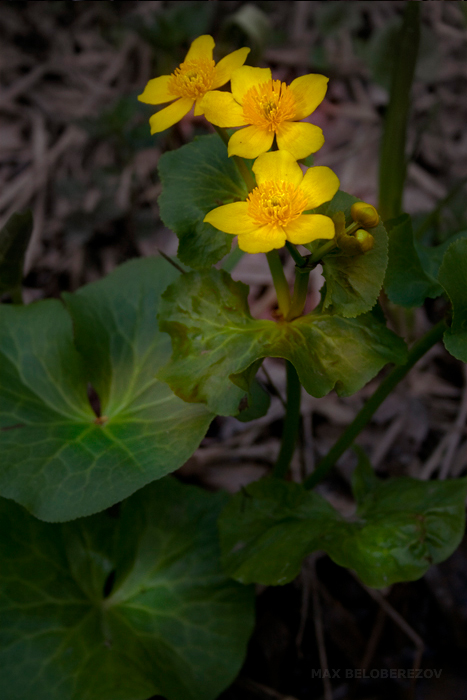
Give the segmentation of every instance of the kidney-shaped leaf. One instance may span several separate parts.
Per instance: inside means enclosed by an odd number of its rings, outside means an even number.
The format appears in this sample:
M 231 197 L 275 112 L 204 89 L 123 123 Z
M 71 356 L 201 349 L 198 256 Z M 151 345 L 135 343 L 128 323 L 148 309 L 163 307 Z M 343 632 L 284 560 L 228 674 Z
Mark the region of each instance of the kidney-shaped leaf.
M 444 342 L 447 350 L 455 357 L 467 363 L 467 238 L 463 238 L 451 243 L 445 254 L 440 269 L 438 278 L 449 297 L 453 307 L 453 315 L 451 327 L 444 334 Z
M 374 246 L 372 250 L 363 254 L 358 254 L 351 256 L 345 255 L 338 251 L 331 252 L 324 256 L 322 261 L 323 275 L 326 281 L 323 303 L 323 309 L 352 318 L 368 311 L 375 305 L 383 284 L 388 258 L 388 238 L 384 225 L 380 223 L 370 231 L 374 238 Z M 331 217 L 338 212 L 344 212 L 347 226 L 352 221 L 350 211 L 352 204 L 360 200 L 342 191 L 338 191 L 332 200 L 317 209 L 318 213 Z
M 464 533 L 467 479 L 438 482 L 424 482 L 409 478 L 383 480 L 367 478 L 364 486 L 362 475 L 354 480 L 354 491 L 358 497 L 356 514 L 346 520 L 319 494 L 305 490 L 301 485 L 269 478 L 250 485 L 230 500 L 219 521 L 224 570 L 239 582 L 272 585 L 289 583 L 298 573 L 304 557 L 314 551 L 324 549 L 337 564 L 355 570 L 364 583 L 373 587 L 383 587 L 399 581 L 415 580 L 423 575 L 431 564 L 441 562 L 450 555 L 458 545 Z M 360 464 L 358 470 L 366 468 Z
M 233 160 L 228 158 L 226 146 L 216 134 L 197 138 L 192 142 L 176 150 L 164 154 L 159 161 L 159 173 L 164 188 L 159 199 L 160 214 L 164 224 L 175 232 L 179 239 L 178 257 L 184 263 L 193 269 L 205 269 L 216 263 L 230 251 L 233 237 L 216 229 L 208 223 L 203 223 L 203 219 L 208 212 L 221 205 L 246 198 L 247 189 Z
M 220 569 L 216 521 L 225 496 L 212 495 L 168 477 L 135 494 L 122 504 L 118 517 L 103 513 L 60 526 L 41 522 L 13 503 L 0 498 L 0 550 L 2 562 L 0 573 L 0 612 L 2 619 L 0 634 L 0 696 L 5 700 L 146 700 L 156 694 L 171 700 L 214 700 L 236 675 L 242 662 L 254 621 L 252 589 L 228 580 Z
M 254 320 L 250 315 L 247 301 L 248 287 L 239 282 L 234 282 L 225 271 L 211 270 L 205 273 L 190 273 L 182 276 L 163 293 L 159 318 L 161 330 L 171 333 L 173 349 L 172 360 L 158 373 L 160 378 L 168 382 L 174 392 L 187 402 L 205 402 L 213 412 L 223 415 L 236 414 L 251 379 L 247 371 L 256 361 L 266 357 L 278 357 L 287 359 L 294 364 L 302 384 L 308 393 L 321 398 L 334 388 L 341 395 L 349 395 L 357 391 L 367 382 L 388 362 L 404 362 L 406 349 L 404 342 L 370 314 L 361 315 L 358 319 L 349 319 L 329 314 L 312 313 L 289 322 L 275 322 L 267 320 Z
M 160 293 L 179 274 L 162 259 L 145 259 L 126 263 L 103 280 L 66 295 L 66 303 L 72 316 L 77 347 L 73 343 L 72 321 L 63 304 L 56 300 L 41 301 L 25 307 L 0 306 L 0 446 L 2 457 L 0 468 L 0 493 L 22 504 L 36 516 L 49 521 L 67 520 L 97 512 L 119 501 L 151 481 L 160 478 L 182 465 L 198 446 L 212 418 L 204 406 L 187 405 L 173 394 L 167 385 L 155 379 L 155 373 L 167 361 L 170 354 L 170 340 L 157 329 L 156 315 Z M 92 411 L 87 395 L 88 381 L 98 393 L 101 406 L 101 418 Z

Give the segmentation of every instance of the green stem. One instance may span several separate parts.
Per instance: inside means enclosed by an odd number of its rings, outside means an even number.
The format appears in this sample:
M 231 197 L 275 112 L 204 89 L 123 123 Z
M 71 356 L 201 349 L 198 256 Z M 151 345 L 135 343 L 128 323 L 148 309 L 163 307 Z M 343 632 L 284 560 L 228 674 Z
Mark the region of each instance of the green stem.
M 256 187 L 256 183 L 254 178 L 245 162 L 243 158 L 237 156 L 233 156 L 233 160 L 234 160 L 239 171 L 246 185 L 249 192 L 250 192 Z M 227 132 L 224 128 L 213 125 L 214 128 L 227 147 L 230 138 Z
M 307 261 L 299 252 L 293 244 L 286 240 L 286 246 L 288 250 L 295 262 L 298 267 L 304 267 Z
M 302 269 L 297 267 L 295 274 L 294 290 L 290 307 L 286 320 L 290 321 L 298 317 L 302 314 L 305 305 L 308 289 L 309 276 L 311 271 L 311 268 Z
M 399 383 L 422 356 L 441 339 L 446 328 L 444 319 L 436 325 L 412 347 L 408 354 L 408 358 L 405 364 L 394 368 L 386 377 L 355 418 L 321 462 L 313 473 L 303 482 L 306 489 L 311 489 L 324 478 L 345 451 L 350 447 L 357 436 L 367 424 L 375 412 L 395 387 Z
M 380 153 L 379 184 L 379 211 L 383 221 L 396 217 L 402 213 L 402 198 L 406 172 L 406 157 L 405 153 L 407 125 L 410 106 L 410 91 L 415 71 L 420 35 L 420 4 L 416 2 L 406 2 L 405 6 L 402 27 L 400 31 L 398 45 L 394 57 L 391 80 L 390 97 L 385 117 Z
M 284 478 L 289 470 L 290 463 L 294 453 L 298 433 L 300 417 L 301 384 L 294 366 L 288 361 L 286 361 L 287 383 L 287 404 L 282 436 L 282 441 L 280 451 L 275 465 L 272 471 L 272 476 L 279 478 Z
M 272 250 L 266 254 L 278 300 L 279 308 L 285 319 L 289 311 L 291 300 L 289 286 L 285 276 L 282 264 L 277 250 Z
M 221 267 L 224 270 L 230 274 L 239 262 L 245 253 L 244 251 L 239 248 L 238 243 L 234 249 L 229 253 Z
M 336 239 L 331 239 L 331 240 L 319 247 L 309 258 L 309 264 L 311 263 L 316 264 L 320 262 L 325 255 L 334 249 L 337 245 Z

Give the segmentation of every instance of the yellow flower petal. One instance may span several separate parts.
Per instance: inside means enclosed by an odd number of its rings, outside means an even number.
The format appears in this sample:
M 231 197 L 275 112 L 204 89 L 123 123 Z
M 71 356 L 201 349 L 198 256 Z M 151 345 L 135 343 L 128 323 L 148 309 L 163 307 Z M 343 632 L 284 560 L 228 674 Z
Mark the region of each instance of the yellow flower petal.
M 271 80 L 272 78 L 271 70 L 268 68 L 260 68 L 247 66 L 243 66 L 234 71 L 231 77 L 231 85 L 232 93 L 237 102 L 242 103 L 243 97 L 250 88 L 261 83 Z
M 325 166 L 317 166 L 308 169 L 304 177 L 300 186 L 300 190 L 306 195 L 308 200 L 307 205 L 307 209 L 313 209 L 325 202 L 330 201 L 339 188 L 339 179 L 331 169 Z
M 196 99 L 194 105 L 194 116 L 200 116 L 204 114 L 204 113 L 202 105 L 203 97 Z
M 203 98 L 201 107 L 207 120 L 213 124 L 220 127 L 235 127 L 245 125 L 242 108 L 234 99 L 231 93 L 218 91 L 209 91 Z
M 203 221 L 209 223 L 216 228 L 230 234 L 237 235 L 250 234 L 256 227 L 253 221 L 248 215 L 248 204 L 245 202 L 234 202 L 216 208 L 209 212 L 205 217 Z
M 271 151 L 261 155 L 255 160 L 253 168 L 258 186 L 271 180 L 285 181 L 298 187 L 302 181 L 303 177 L 302 170 L 292 155 L 286 151 Z
M 322 101 L 326 93 L 328 80 L 325 76 L 317 74 L 309 74 L 295 79 L 290 85 L 290 88 L 293 93 L 296 103 L 296 110 L 295 119 L 300 120 L 310 115 Z
M 234 70 L 238 69 L 243 65 L 250 50 L 249 48 L 245 47 L 233 52 L 227 55 L 219 61 L 215 67 L 214 74 L 214 79 L 212 87 L 214 89 L 223 85 L 229 81 Z
M 215 43 L 211 35 L 203 35 L 198 37 L 193 41 L 185 58 L 185 62 L 191 60 L 212 60 L 212 54 Z
M 252 159 L 269 150 L 272 145 L 274 137 L 274 133 L 270 131 L 264 131 L 255 126 L 248 126 L 233 134 L 228 143 L 228 156 L 237 155 L 245 158 Z
M 331 218 L 321 215 L 309 215 L 303 214 L 284 228 L 287 239 L 294 244 L 305 244 L 318 239 L 330 239 L 334 238 L 335 232 L 334 224 Z
M 324 142 L 324 138 L 322 130 L 317 126 L 304 122 L 294 122 L 286 121 L 279 125 L 276 136 L 279 149 L 287 151 L 293 155 L 296 159 L 304 158 L 320 149 Z
M 149 121 L 151 129 L 151 134 L 157 133 L 163 131 L 182 119 L 190 110 L 195 100 L 188 98 L 180 98 L 180 99 L 151 116 Z
M 171 76 L 164 75 L 153 79 L 148 82 L 142 94 L 138 96 L 138 100 L 144 103 L 155 105 L 173 101 L 178 97 L 168 91 L 168 86 Z
M 281 248 L 285 245 L 286 237 L 284 230 L 280 227 L 269 225 L 264 225 L 251 233 L 238 235 L 238 245 L 241 250 L 250 253 L 265 253 L 277 248 Z

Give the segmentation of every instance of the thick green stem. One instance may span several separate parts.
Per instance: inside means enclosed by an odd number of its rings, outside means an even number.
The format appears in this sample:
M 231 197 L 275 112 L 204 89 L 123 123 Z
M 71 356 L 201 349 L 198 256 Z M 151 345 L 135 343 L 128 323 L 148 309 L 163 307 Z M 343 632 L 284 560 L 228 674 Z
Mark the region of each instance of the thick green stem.
M 298 317 L 302 314 L 305 305 L 307 294 L 309 277 L 311 270 L 310 268 L 304 269 L 296 267 L 294 287 L 293 295 L 289 311 L 285 320 L 290 321 Z
M 403 23 L 399 36 L 398 46 L 394 56 L 392 71 L 389 103 L 385 117 L 380 153 L 379 184 L 379 211 L 383 221 L 396 217 L 402 213 L 402 198 L 406 172 L 406 157 L 405 153 L 407 124 L 410 106 L 410 91 L 415 71 L 420 35 L 420 2 L 407 2 L 405 5 Z
M 233 156 L 233 159 L 247 187 L 249 192 L 250 192 L 256 187 L 256 183 L 254 178 L 247 166 L 243 158 L 237 156 Z M 229 140 L 229 136 L 227 132 L 224 128 L 213 125 L 214 128 L 222 140 L 227 147 Z
M 284 318 L 286 318 L 290 308 L 290 300 L 291 302 L 289 286 L 285 276 L 282 264 L 277 250 L 272 250 L 266 254 L 269 266 L 277 296 L 279 308 Z
M 305 267 L 307 260 L 299 252 L 293 244 L 286 240 L 286 246 L 288 250 L 295 262 L 298 267 Z
M 409 371 L 424 354 L 441 339 L 446 328 L 444 319 L 436 325 L 412 347 L 408 354 L 408 358 L 405 364 L 394 368 L 386 377 L 374 393 L 321 462 L 313 473 L 305 480 L 304 485 L 306 489 L 311 489 L 325 477 L 341 456 L 352 444 L 355 439 L 369 421 L 378 408 L 401 380 L 406 376 Z
M 298 433 L 300 417 L 301 385 L 296 371 L 293 365 L 288 361 L 286 361 L 287 383 L 287 403 L 280 451 L 275 465 L 272 472 L 272 476 L 279 478 L 284 478 L 289 470 L 290 463 L 294 453 Z

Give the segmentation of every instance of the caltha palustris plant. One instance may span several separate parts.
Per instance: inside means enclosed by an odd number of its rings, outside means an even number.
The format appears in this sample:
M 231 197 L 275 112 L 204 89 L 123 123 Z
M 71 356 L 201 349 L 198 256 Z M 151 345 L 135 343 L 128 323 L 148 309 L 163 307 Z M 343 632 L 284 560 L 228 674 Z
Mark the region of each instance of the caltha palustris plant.
M 380 480 L 361 449 L 352 481 L 356 512 L 346 518 L 314 489 L 371 418 L 376 409 L 421 356 L 444 336 L 445 347 L 458 359 L 467 361 L 466 236 L 458 235 L 443 248 L 424 251 L 432 264 L 427 271 L 414 245 L 410 217 L 403 215 L 383 223 L 375 207 L 339 190 L 339 179 L 328 166 L 306 167 L 301 163 L 324 144 L 322 130 L 306 120 L 324 99 L 328 80 L 323 75 L 302 75 L 289 84 L 273 79 L 270 69 L 244 66 L 250 49 L 242 48 L 214 62 L 212 36 L 198 36 L 174 73 L 150 79 L 139 100 L 162 107 L 149 119 L 152 134 L 168 129 L 193 109 L 217 130 L 161 157 L 159 169 L 163 190 L 159 200 L 161 218 L 179 237 L 178 262 L 155 257 L 127 262 L 102 280 L 63 297 L 22 306 L 18 274 L 12 275 L 10 243 L 9 277 L 0 259 L 0 281 L 17 303 L 0 305 L 1 465 L 0 469 L 2 569 L 1 694 L 5 700 L 143 700 L 159 694 L 170 700 L 214 700 L 233 680 L 241 667 L 253 625 L 253 584 L 282 585 L 298 575 L 303 558 L 318 548 L 373 588 L 416 579 L 455 549 L 463 534 L 466 480 L 421 481 L 408 477 Z M 256 375 L 266 356 L 286 360 L 287 396 L 280 451 L 270 474 L 232 496 L 209 493 L 169 477 L 195 451 L 215 414 L 251 420 L 267 412 L 268 398 Z M 353 395 L 390 362 L 395 365 L 314 472 L 297 484 L 287 478 L 298 435 L 302 386 L 313 397 Z M 388 299 L 404 307 L 422 305 L 426 296 L 447 295 L 447 316 L 410 347 L 387 327 L 378 299 L 383 285 Z M 229 274 L 241 252 L 266 255 L 279 304 L 275 320 L 253 319 L 248 308 L 248 288 Z M 325 280 L 318 307 L 304 315 L 310 271 L 320 263 Z M 2 231 L 3 241 L 26 241 L 31 231 L 31 216 L 17 214 Z M 282 265 L 290 254 L 296 264 L 292 295 Z M 213 267 L 229 253 L 234 235 L 239 245 L 219 268 Z

